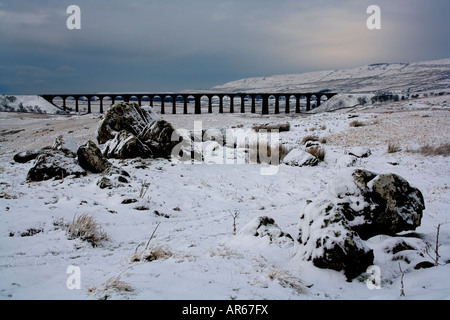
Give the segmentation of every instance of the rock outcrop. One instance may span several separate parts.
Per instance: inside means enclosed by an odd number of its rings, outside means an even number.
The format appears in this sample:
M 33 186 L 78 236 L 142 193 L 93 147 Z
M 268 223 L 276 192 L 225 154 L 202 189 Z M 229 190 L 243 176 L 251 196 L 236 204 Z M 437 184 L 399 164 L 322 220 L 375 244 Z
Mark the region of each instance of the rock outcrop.
M 81 167 L 91 172 L 95 173 L 99 173 L 103 172 L 111 166 L 111 164 L 102 153 L 98 146 L 92 141 L 90 140 L 78 148 L 77 152 L 78 162 Z
M 35 160 L 33 166 L 29 171 L 27 175 L 27 181 L 41 181 L 54 178 L 57 179 L 63 179 L 68 176 L 72 176 L 79 177 L 84 176 L 88 173 L 80 166 L 75 158 L 67 156 L 64 152 L 57 150 L 50 150 L 39 155 Z
M 151 107 L 147 106 L 141 107 L 135 103 L 123 103 L 114 104 L 106 113 L 97 130 L 97 140 L 100 144 L 104 144 L 103 153 L 107 158 L 118 158 L 120 159 L 142 157 L 140 158 L 156 158 L 158 157 L 169 158 L 174 148 L 179 142 L 177 139 L 173 139 L 175 130 L 171 124 L 164 120 L 160 120 Z
M 355 170 L 346 170 L 330 183 L 328 195 L 315 201 L 308 202 L 300 217 L 298 239 L 300 244 L 299 253 L 305 259 L 313 262 L 316 267 L 327 268 L 343 272 L 349 280 L 357 276 L 373 263 L 373 253 L 364 241 L 376 235 L 394 235 L 402 231 L 413 230 L 419 226 L 425 206 L 422 194 L 419 190 L 409 185 L 406 180 L 395 174 L 377 174 L 366 170 L 359 169 Z

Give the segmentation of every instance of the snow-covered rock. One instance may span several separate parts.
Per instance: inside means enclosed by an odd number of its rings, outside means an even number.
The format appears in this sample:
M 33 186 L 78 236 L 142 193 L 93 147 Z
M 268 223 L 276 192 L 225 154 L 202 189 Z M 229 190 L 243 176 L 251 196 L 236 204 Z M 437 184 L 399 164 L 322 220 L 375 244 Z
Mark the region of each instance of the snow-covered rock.
M 348 151 L 348 155 L 354 156 L 358 158 L 365 158 L 371 155 L 371 151 L 369 148 L 361 147 L 353 147 Z
M 140 157 L 144 158 L 157 157 L 170 158 L 174 147 L 180 142 L 173 138 L 175 130 L 173 126 L 168 122 L 159 118 L 150 106 L 145 106 L 141 107 L 135 103 L 127 103 L 123 102 L 114 105 L 110 108 L 103 119 L 100 123 L 97 130 L 97 140 L 100 144 L 104 144 L 103 153 L 109 158 L 131 158 Z
M 69 157 L 61 151 L 55 150 L 48 150 L 48 151 L 38 156 L 35 160 L 33 166 L 29 171 L 27 175 L 27 181 L 39 181 L 51 179 L 53 178 L 58 179 L 63 179 L 68 176 L 72 176 L 79 177 L 84 176 L 88 173 L 80 166 L 75 158 Z
M 284 233 L 275 222 L 274 219 L 267 216 L 262 216 L 253 219 L 243 227 L 239 233 L 241 235 L 249 235 L 268 239 L 270 243 L 274 243 L 281 246 L 285 247 L 289 246 L 293 246 L 294 242 L 290 234 Z
M 63 152 L 67 155 L 72 157 L 76 157 L 78 148 L 78 144 L 77 143 L 71 136 L 65 135 L 59 135 L 55 140 L 52 146 L 53 150 L 59 150 Z
M 361 239 L 356 232 L 352 230 L 340 207 L 334 204 L 330 200 L 324 199 L 322 200 L 308 203 L 304 209 L 300 218 L 298 240 L 300 244 L 299 254 L 305 259 L 312 262 L 315 266 L 322 268 L 326 268 L 344 272 L 347 278 L 351 279 L 365 271 L 367 267 L 373 264 L 373 252 Z
M 345 217 L 349 222 L 352 229 L 358 232 L 360 238 L 367 239 L 378 234 L 394 235 L 400 232 L 410 230 L 414 230 L 421 224 L 422 213 L 425 208 L 423 196 L 420 190 L 411 186 L 406 180 L 399 176 L 394 174 L 378 174 L 365 170 L 358 169 L 354 170 L 344 170 L 337 180 L 336 178 L 330 183 L 329 192 L 330 199 L 334 199 L 334 203 L 343 208 Z
M 107 141 L 104 146 L 102 151 L 104 155 L 108 158 L 115 158 L 122 159 L 142 157 L 143 158 L 148 158 L 152 156 L 152 153 L 149 147 L 144 144 L 141 140 L 131 133 L 125 130 L 123 130 L 115 134 L 113 139 Z
M 301 149 L 297 148 L 291 150 L 284 158 L 282 162 L 285 164 L 292 166 L 300 166 L 298 167 L 307 166 L 313 166 L 317 165 L 319 161 L 316 157 L 305 151 Z
M 13 159 L 15 162 L 22 163 L 26 163 L 38 157 L 38 156 L 46 151 L 45 149 L 34 149 L 32 150 L 28 150 L 20 152 L 14 155 Z
M 78 148 L 77 152 L 78 160 L 80 166 L 89 171 L 95 173 L 99 173 L 105 171 L 111 165 L 98 147 L 93 141 L 90 140 Z
M 115 104 L 108 109 L 102 121 L 100 122 L 96 132 L 98 143 L 103 144 L 109 140 L 113 139 L 118 132 L 125 130 L 136 136 L 140 134 L 149 123 L 159 119 L 159 117 L 150 106 L 140 106 L 135 103 L 120 102 Z
M 363 241 L 380 234 L 394 235 L 402 231 L 413 230 L 421 224 L 422 212 L 425 207 L 422 194 L 418 189 L 411 187 L 407 181 L 395 174 L 378 174 L 362 169 L 350 170 L 344 170 L 330 183 L 328 193 L 321 199 L 309 202 L 300 215 L 298 240 L 302 246 L 299 250 L 304 259 L 311 261 L 318 267 L 344 271 L 345 275 L 350 279 L 362 272 L 373 262 L 373 254 Z

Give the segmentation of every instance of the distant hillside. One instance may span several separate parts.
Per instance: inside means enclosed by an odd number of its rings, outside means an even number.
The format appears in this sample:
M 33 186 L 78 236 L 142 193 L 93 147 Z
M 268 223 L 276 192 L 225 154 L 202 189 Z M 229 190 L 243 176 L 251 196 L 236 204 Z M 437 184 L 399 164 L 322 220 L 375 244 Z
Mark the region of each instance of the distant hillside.
M 26 112 L 33 113 L 56 114 L 64 114 L 65 112 L 60 108 L 48 102 L 44 99 L 36 95 L 0 95 L 0 112 Z
M 298 74 L 277 75 L 264 77 L 248 78 L 231 82 L 213 88 L 211 90 L 235 92 L 239 91 L 252 92 L 311 92 L 324 90 L 341 93 L 372 93 L 378 91 L 389 91 L 406 93 L 433 92 L 438 93 L 443 90 L 450 89 L 450 59 L 409 63 L 380 63 L 349 69 L 321 71 Z

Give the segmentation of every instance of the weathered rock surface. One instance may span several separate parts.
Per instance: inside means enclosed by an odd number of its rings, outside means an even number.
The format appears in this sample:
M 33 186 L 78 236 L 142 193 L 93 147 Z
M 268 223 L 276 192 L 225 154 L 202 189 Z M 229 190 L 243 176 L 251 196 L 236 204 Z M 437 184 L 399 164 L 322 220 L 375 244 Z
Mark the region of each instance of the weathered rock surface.
M 107 158 L 111 158 L 124 159 L 141 157 L 142 158 L 148 158 L 153 155 L 151 149 L 133 134 L 124 130 L 122 130 L 116 134 L 114 138 L 106 142 L 103 149 L 103 153 Z
M 27 175 L 27 181 L 41 181 L 51 179 L 53 178 L 58 179 L 62 179 L 68 176 L 73 176 L 78 177 L 85 176 L 87 173 L 83 168 L 79 166 L 77 161 L 75 158 L 69 157 L 61 151 L 57 150 L 48 150 L 48 151 L 40 155 L 35 159 L 33 167 L 29 171 Z
M 86 170 L 95 173 L 100 173 L 104 171 L 111 166 L 111 164 L 102 153 L 98 146 L 92 141 L 90 140 L 78 148 L 77 152 L 78 160 L 79 165 Z
M 298 240 L 301 245 L 299 251 L 303 258 L 311 262 L 316 266 L 322 268 L 327 268 L 339 271 L 343 270 L 347 278 L 351 279 L 355 277 L 366 270 L 368 266 L 372 265 L 374 257 L 373 252 L 361 239 L 356 232 L 351 229 L 340 207 L 335 205 L 331 201 L 324 199 L 325 200 L 314 202 L 310 202 L 305 208 L 300 219 Z
M 68 156 L 72 157 L 76 157 L 78 148 L 78 144 L 76 142 L 71 136 L 65 135 L 59 135 L 55 140 L 52 146 L 52 149 L 56 150 L 60 150 Z
M 301 149 L 297 148 L 292 150 L 284 157 L 284 158 L 282 162 L 285 164 L 292 166 L 297 166 L 301 167 L 306 166 L 316 166 L 319 162 L 317 158 L 309 153 Z
M 169 158 L 174 148 L 179 142 L 174 134 L 175 130 L 171 124 L 164 120 L 160 120 L 151 107 L 147 106 L 141 107 L 135 103 L 119 103 L 114 105 L 110 108 L 101 122 L 97 130 L 97 140 L 100 144 L 104 144 L 103 153 L 107 158 L 120 158 L 120 159 L 141 157 L 142 158 L 156 158 L 158 157 Z
M 339 271 L 343 270 L 348 279 L 352 279 L 373 263 L 373 253 L 364 241 L 376 235 L 394 235 L 402 231 L 413 230 L 419 226 L 425 206 L 422 194 L 418 189 L 411 187 L 406 180 L 395 174 L 377 174 L 366 170 L 359 169 L 355 170 L 345 170 L 330 183 L 328 195 L 321 199 L 307 203 L 300 217 L 298 240 L 301 245 L 299 251 L 304 258 L 313 262 L 317 267 L 334 269 Z
M 425 205 L 422 193 L 418 189 L 411 186 L 406 180 L 399 176 L 394 174 L 377 174 L 366 170 L 358 169 L 351 172 L 347 171 L 345 174 L 332 182 L 330 188 L 330 195 L 336 199 L 335 203 L 341 207 L 346 218 L 349 222 L 352 229 L 357 232 L 362 239 L 366 239 L 379 234 L 394 235 L 403 231 L 414 230 L 421 224 L 422 213 L 425 208 Z
M 14 155 L 13 159 L 15 162 L 22 163 L 26 163 L 37 158 L 40 155 L 46 152 L 46 149 L 35 149 L 33 150 L 29 150 L 21 152 L 18 153 Z
M 104 144 L 109 140 L 113 139 L 118 132 L 125 130 L 136 136 L 140 134 L 147 125 L 152 122 L 159 119 L 159 117 L 150 106 L 140 106 L 136 103 L 132 103 L 120 102 L 122 103 L 117 103 L 108 109 L 103 119 L 100 123 L 97 129 L 97 140 L 99 144 Z

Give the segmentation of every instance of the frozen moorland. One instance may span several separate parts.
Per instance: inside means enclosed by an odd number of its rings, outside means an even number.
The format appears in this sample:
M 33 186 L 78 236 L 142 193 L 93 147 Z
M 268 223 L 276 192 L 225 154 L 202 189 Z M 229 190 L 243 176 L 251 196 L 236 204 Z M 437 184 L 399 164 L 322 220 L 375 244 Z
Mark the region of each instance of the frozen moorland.
M 127 171 L 130 176 L 101 188 L 102 174 L 91 173 L 77 178 L 72 176 L 36 182 L 27 181 L 27 175 L 34 162 L 18 163 L 12 159 L 19 152 L 51 146 L 59 135 L 71 136 L 79 146 L 96 138 L 96 131 L 102 116 L 95 114 L 65 116 L 22 113 L 0 113 L 0 299 L 327 299 L 450 299 L 450 220 L 450 159 L 448 155 L 450 119 L 448 95 L 429 95 L 413 99 L 347 107 L 324 112 L 331 100 L 309 114 L 272 115 L 242 114 L 159 115 L 176 127 L 194 131 L 201 124 L 203 129 L 223 127 L 242 133 L 256 124 L 290 124 L 289 130 L 279 132 L 279 140 L 287 149 L 304 148 L 304 137 L 315 136 L 324 152 L 323 160 L 314 166 L 298 166 L 282 163 L 263 174 L 264 165 L 245 162 L 245 152 L 233 152 L 217 145 L 203 150 L 210 161 L 182 163 L 165 159 L 108 159 L 113 165 Z M 328 197 L 333 190 L 345 187 L 350 171 L 359 168 L 380 174 L 396 173 L 422 192 L 425 205 L 419 228 L 394 235 L 376 235 L 362 242 L 374 252 L 373 267 L 349 281 L 342 271 L 318 268 L 304 257 L 304 248 L 299 242 L 299 228 L 305 222 L 300 218 L 306 212 L 312 220 L 321 218 L 311 211 L 310 205 Z M 70 224 L 82 216 L 95 222 L 95 239 L 74 234 Z M 260 216 L 274 220 L 265 228 L 259 228 Z

